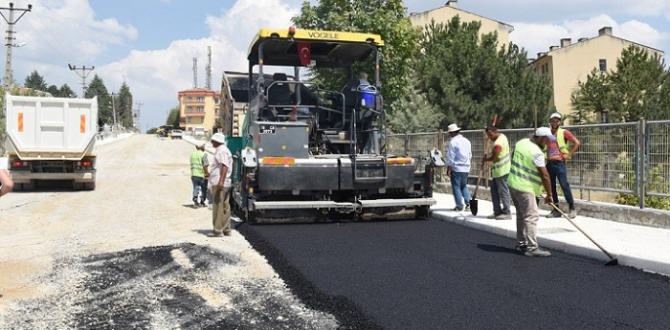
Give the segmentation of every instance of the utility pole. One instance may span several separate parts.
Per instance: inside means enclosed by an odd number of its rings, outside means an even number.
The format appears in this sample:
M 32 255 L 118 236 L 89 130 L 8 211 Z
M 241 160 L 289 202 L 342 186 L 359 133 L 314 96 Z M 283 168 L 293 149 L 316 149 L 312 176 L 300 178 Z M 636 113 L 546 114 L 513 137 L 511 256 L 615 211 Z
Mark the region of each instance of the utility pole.
M 198 84 L 197 73 L 197 59 L 195 56 L 193 59 L 193 87 L 194 89 L 197 88 Z
M 133 126 L 136 128 L 140 127 L 139 126 L 139 121 L 141 110 L 142 105 L 143 107 L 143 103 L 139 102 L 136 102 L 136 112 L 133 113 Z
M 208 63 L 206 69 L 206 88 L 207 90 L 211 90 L 212 84 L 212 59 L 211 46 L 208 46 L 208 54 L 207 52 L 208 59 Z
M 0 7 L 0 14 L 7 24 L 6 37 L 6 55 L 5 72 L 3 81 L 3 85 L 7 91 L 11 85 L 13 80 L 12 73 L 12 48 L 15 47 L 14 42 L 15 39 L 14 34 L 14 25 L 28 12 L 32 11 L 32 5 L 28 3 L 27 8 L 15 8 L 13 3 L 9 2 L 9 7 Z M 15 20 L 15 12 L 20 12 L 20 15 Z M 5 11 L 8 11 L 8 16 L 5 15 Z
M 81 67 L 77 67 L 73 65 L 69 64 L 68 63 L 68 68 L 72 71 L 74 71 L 82 80 L 82 92 L 81 97 L 84 98 L 87 87 L 86 83 L 86 79 L 95 68 L 95 66 L 87 67 L 85 65 Z
M 113 123 L 112 132 L 115 131 L 115 130 L 117 126 L 116 112 L 115 107 L 115 93 L 112 92 L 111 94 L 111 98 L 113 117 Z

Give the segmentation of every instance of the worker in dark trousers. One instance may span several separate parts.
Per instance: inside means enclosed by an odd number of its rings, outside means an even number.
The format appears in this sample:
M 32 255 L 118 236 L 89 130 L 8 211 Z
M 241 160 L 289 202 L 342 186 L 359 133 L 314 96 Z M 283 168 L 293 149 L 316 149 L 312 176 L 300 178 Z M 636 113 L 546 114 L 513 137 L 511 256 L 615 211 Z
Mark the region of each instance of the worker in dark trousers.
M 490 189 L 494 213 L 487 218 L 491 219 L 502 220 L 507 220 L 511 219 L 511 199 L 507 179 L 511 166 L 511 156 L 509 144 L 507 137 L 494 126 L 488 126 L 485 130 L 488 139 L 492 142 L 493 146 L 491 150 L 487 150 L 482 162 L 482 167 L 485 162 L 491 162 L 491 173 L 492 177 Z
M 569 216 L 574 219 L 577 214 L 575 209 L 574 200 L 568 180 L 566 162 L 572 158 L 578 150 L 581 144 L 579 140 L 569 131 L 560 127 L 562 118 L 561 113 L 553 113 L 550 117 L 550 124 L 552 133 L 555 137 L 555 141 L 551 141 L 546 147 L 547 167 L 550 177 L 552 191 L 551 192 L 553 203 L 558 206 L 559 202 L 558 197 L 556 180 L 558 180 L 565 198 L 569 207 Z M 546 217 L 560 218 L 561 214 L 556 210 L 552 210 Z

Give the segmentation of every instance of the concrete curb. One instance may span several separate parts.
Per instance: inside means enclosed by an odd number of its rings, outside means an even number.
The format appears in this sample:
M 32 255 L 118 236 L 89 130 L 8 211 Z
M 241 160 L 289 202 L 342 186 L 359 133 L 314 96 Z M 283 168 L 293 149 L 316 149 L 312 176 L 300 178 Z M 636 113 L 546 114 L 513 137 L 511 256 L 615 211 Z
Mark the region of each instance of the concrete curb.
M 559 251 L 575 255 L 586 257 L 604 262 L 608 261 L 605 255 L 598 249 L 594 246 L 592 248 L 575 245 L 549 238 L 544 237 L 538 233 L 538 239 L 540 246 Z M 451 215 L 433 211 L 432 218 L 438 220 L 452 223 L 510 238 L 516 240 L 516 231 L 509 229 L 499 228 L 480 223 L 469 221 L 467 216 Z M 620 265 L 628 266 L 648 272 L 655 273 L 667 276 L 670 276 L 670 264 L 641 258 L 623 253 L 617 254 L 609 250 L 618 260 Z
M 649 208 L 641 209 L 638 207 L 608 203 L 575 199 L 575 206 L 579 214 L 589 217 L 598 218 L 606 218 L 610 220 L 622 223 L 646 226 L 650 227 L 670 229 L 670 212 L 667 211 Z M 478 194 L 478 199 L 491 201 L 489 187 L 480 187 Z M 435 191 L 449 193 L 451 192 L 451 185 L 448 183 L 437 183 L 435 186 Z M 564 198 L 561 195 L 560 199 L 564 209 L 566 205 Z M 540 205 L 539 208 L 550 211 L 549 207 L 545 205 Z M 476 188 L 472 185 L 467 185 L 471 192 Z

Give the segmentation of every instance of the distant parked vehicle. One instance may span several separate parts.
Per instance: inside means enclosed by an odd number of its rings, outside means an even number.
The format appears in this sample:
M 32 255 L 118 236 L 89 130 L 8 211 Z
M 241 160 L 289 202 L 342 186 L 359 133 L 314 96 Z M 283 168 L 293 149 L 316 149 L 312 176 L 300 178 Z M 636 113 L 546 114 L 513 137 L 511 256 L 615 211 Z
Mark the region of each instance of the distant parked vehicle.
M 200 128 L 196 127 L 193 131 L 193 136 L 197 138 L 200 138 L 205 137 L 205 132 L 204 128 Z
M 183 131 L 178 129 L 174 129 L 170 131 L 170 135 L 171 139 L 181 139 L 183 136 Z

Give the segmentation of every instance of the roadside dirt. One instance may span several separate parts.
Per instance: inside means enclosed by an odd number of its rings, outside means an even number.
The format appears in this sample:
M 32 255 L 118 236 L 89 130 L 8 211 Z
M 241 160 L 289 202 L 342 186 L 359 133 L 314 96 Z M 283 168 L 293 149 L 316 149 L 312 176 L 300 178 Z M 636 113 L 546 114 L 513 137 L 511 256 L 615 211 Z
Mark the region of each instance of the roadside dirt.
M 0 199 L 0 322 L 0 328 L 90 328 L 189 329 L 229 327 L 236 328 L 337 328 L 334 316 L 307 308 L 293 296 L 266 261 L 235 231 L 231 237 L 213 238 L 207 236 L 211 227 L 211 212 L 206 208 L 193 209 L 190 205 L 191 188 L 188 161 L 193 146 L 183 141 L 162 140 L 153 136 L 136 136 L 99 147 L 97 190 L 91 192 L 43 191 L 10 194 Z

